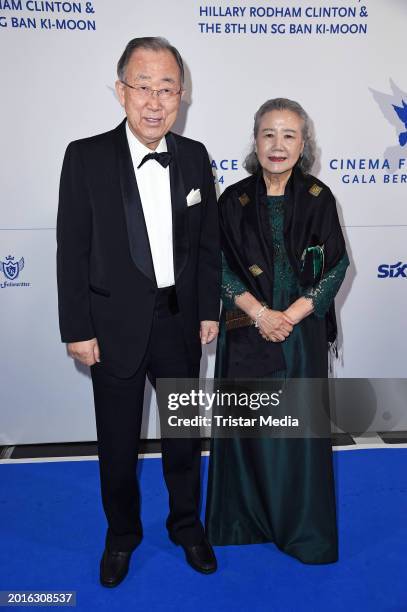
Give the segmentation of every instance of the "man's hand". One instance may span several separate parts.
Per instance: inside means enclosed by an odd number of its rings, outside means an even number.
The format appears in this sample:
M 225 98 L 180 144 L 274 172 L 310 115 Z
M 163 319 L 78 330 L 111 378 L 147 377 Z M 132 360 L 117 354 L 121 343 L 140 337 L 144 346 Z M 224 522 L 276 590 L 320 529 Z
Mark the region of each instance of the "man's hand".
M 85 365 L 90 366 L 94 365 L 96 362 L 100 362 L 100 353 L 98 343 L 96 338 L 92 339 L 78 342 L 68 343 L 67 347 L 69 355 L 80 362 Z
M 205 320 L 200 322 L 200 332 L 201 344 L 204 345 L 209 343 L 213 341 L 217 337 L 219 329 L 219 323 L 216 321 L 211 321 Z

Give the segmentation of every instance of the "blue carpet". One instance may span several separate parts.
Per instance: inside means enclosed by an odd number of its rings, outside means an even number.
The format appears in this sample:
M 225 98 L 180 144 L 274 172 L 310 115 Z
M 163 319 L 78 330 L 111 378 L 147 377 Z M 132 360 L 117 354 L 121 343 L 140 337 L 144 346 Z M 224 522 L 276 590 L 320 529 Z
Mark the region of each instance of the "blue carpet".
M 85 611 L 102 610 L 202 611 L 239 610 L 285 612 L 296 611 L 382 611 L 402 612 L 407 610 L 406 566 L 407 524 L 406 517 L 407 449 L 388 449 L 335 452 L 340 541 L 340 562 L 326 566 L 307 566 L 281 553 L 272 544 L 216 548 L 220 570 L 212 576 L 202 576 L 186 566 L 182 550 L 169 542 L 164 525 L 167 506 L 167 494 L 162 480 L 160 459 L 148 459 L 141 462 L 140 476 L 143 499 L 144 540 L 133 556 L 129 576 L 118 589 L 106 590 L 98 584 L 98 563 L 103 548 L 105 521 L 99 500 L 98 462 L 70 462 L 0 465 L 0 590 L 77 590 L 77 609 Z

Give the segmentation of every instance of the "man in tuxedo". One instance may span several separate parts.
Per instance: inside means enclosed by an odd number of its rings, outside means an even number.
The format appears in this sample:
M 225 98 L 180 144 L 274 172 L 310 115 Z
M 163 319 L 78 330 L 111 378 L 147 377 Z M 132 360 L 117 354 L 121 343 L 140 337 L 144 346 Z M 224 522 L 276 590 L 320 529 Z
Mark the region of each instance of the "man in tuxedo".
M 157 378 L 194 378 L 199 376 L 201 346 L 217 337 L 220 296 L 220 254 L 216 199 L 211 169 L 206 149 L 201 143 L 173 134 L 170 130 L 176 119 L 183 90 L 184 69 L 180 53 L 163 38 L 135 38 L 129 42 L 118 64 L 117 95 L 127 117 L 115 130 L 70 143 L 65 154 L 61 177 L 57 231 L 58 247 L 57 256 L 59 307 L 61 336 L 73 358 L 91 367 L 95 405 L 102 499 L 108 525 L 105 548 L 100 565 L 100 579 L 104 586 L 117 586 L 127 574 L 131 554 L 141 541 L 140 505 L 136 472 L 146 375 L 154 386 Z M 171 540 L 183 547 L 188 563 L 203 574 L 216 571 L 216 560 L 199 518 L 200 474 L 200 439 L 162 439 L 162 461 L 170 508 L 167 527 Z

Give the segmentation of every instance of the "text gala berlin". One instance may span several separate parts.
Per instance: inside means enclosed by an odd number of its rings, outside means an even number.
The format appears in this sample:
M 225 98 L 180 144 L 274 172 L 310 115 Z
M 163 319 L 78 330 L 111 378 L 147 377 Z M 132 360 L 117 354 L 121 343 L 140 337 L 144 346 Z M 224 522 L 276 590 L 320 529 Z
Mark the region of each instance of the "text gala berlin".
M 396 184 L 407 183 L 407 174 L 384 174 L 381 176 L 377 176 L 374 174 L 346 174 L 342 175 L 342 182 L 346 184 L 368 184 L 381 182 L 385 184 Z

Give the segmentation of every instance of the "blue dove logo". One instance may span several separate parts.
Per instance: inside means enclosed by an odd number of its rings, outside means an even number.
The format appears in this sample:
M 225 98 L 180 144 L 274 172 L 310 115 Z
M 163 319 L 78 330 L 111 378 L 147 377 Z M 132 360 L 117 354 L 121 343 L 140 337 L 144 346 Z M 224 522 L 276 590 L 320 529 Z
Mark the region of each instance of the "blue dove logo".
M 6 257 L 6 262 L 1 262 L 3 272 L 6 278 L 10 280 L 15 280 L 24 267 L 24 258 L 22 257 L 18 262 L 14 262 L 14 257 L 10 255 Z
M 406 129 L 407 130 L 407 105 L 403 98 L 402 102 L 402 106 L 397 106 L 393 104 L 393 107 L 397 115 L 403 124 Z M 406 132 L 401 132 L 399 135 L 399 142 L 401 146 L 404 146 L 407 142 L 407 131 L 405 131 Z
M 400 146 L 404 146 L 407 142 L 407 132 L 401 130 L 400 120 L 407 129 L 407 106 L 405 101 L 407 100 L 407 92 L 400 89 L 392 79 L 390 79 L 390 89 L 391 93 L 385 93 L 369 88 L 372 95 L 382 114 L 389 124 L 393 126 L 397 135 L 397 141 L 392 144 L 387 145 L 383 153 L 383 157 L 388 160 L 392 173 L 394 173 L 396 168 L 399 167 L 400 151 Z

